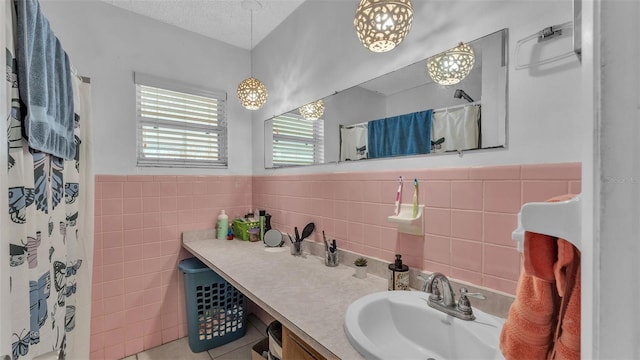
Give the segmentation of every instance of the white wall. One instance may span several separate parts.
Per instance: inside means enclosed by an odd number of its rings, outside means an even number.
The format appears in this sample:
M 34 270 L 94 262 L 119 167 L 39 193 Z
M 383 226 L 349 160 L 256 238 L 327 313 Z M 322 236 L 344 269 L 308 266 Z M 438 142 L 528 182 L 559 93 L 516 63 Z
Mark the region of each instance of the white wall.
M 11 320 L 11 298 L 9 295 L 9 263 L 3 260 L 0 264 L 0 324 L 8 324 Z M 7 141 L 7 136 L 6 131 L 0 131 L 0 163 L 2 167 L 2 176 L 0 176 L 0 208 L 7 209 L 8 205 L 8 187 L 5 164 L 8 164 L 8 148 L 4 145 Z M 10 342 L 14 341 L 11 337 L 11 326 L 0 326 L 0 357 L 6 355 L 10 356 L 11 352 Z M 4 0 L 0 5 L 0 19 L 4 20 L 0 28 L 0 49 L 4 52 L 6 48 L 5 31 L 5 25 L 9 22 L 5 20 L 8 15 L 10 1 Z M 7 103 L 6 81 L 4 78 L 0 86 L 0 114 L 8 114 L 9 107 Z M 6 232 L 9 220 L 5 213 L 0 218 L 0 238 L 4 239 L 8 239 L 10 235 Z M 0 247 L 0 258 L 7 259 L 9 255 L 9 247 L 5 245 L 8 243 L 4 241 Z M 3 69 L 6 69 L 6 56 L 2 56 L 0 63 Z
M 339 124 L 347 125 L 365 122 L 371 120 L 383 118 L 386 113 L 386 104 L 384 96 L 359 87 L 353 87 L 342 92 L 336 96 L 329 97 L 325 102 L 326 108 L 324 117 L 325 121 L 324 125 L 325 143 L 325 160 L 328 162 L 337 162 L 340 157 L 340 141 Z
M 430 109 L 436 110 L 453 105 L 463 105 L 468 102 L 464 99 L 455 99 L 453 96 L 456 89 L 462 89 L 471 97 L 476 101 L 480 101 L 482 75 L 482 71 L 473 71 L 463 80 L 454 86 L 442 86 L 433 82 L 391 95 L 387 96 L 387 116 L 395 116 Z M 428 76 L 425 70 L 424 76 Z
M 250 75 L 250 60 L 248 51 L 125 11 L 97 0 L 67 1 L 41 1 L 43 11 L 50 21 L 53 30 L 60 39 L 72 62 L 80 74 L 91 78 L 92 90 L 95 155 L 95 174 L 251 174 L 252 154 L 247 144 L 251 134 L 251 113 L 241 107 L 236 98 L 236 85 Z M 228 118 L 229 167 L 225 170 L 198 170 L 143 168 L 136 168 L 135 88 L 132 74 L 137 71 L 206 88 L 224 90 L 228 95 Z
M 577 130 L 581 121 L 579 113 L 581 81 L 579 63 L 574 57 L 567 64 L 543 73 L 516 69 L 513 62 L 516 42 L 549 26 L 572 20 L 572 2 L 567 0 L 508 1 L 414 1 L 414 21 L 409 35 L 399 47 L 388 53 L 376 54 L 365 49 L 358 40 L 352 24 L 358 0 L 308 0 L 266 38 L 257 45 L 252 54 L 255 75 L 265 83 L 269 90 L 269 100 L 263 109 L 253 114 L 254 155 L 253 174 L 327 172 L 414 168 L 561 162 L 576 162 L 581 160 L 581 142 Z M 461 41 L 469 41 L 506 27 L 509 28 L 508 150 L 465 153 L 462 158 L 454 155 L 415 157 L 271 170 L 265 170 L 262 157 L 263 121 L 267 118 L 409 64 L 452 47 Z
M 640 3 L 636 1 L 602 1 L 596 11 L 596 21 L 595 57 L 599 55 L 599 61 L 594 61 L 595 77 L 594 102 L 586 102 L 594 113 L 594 132 L 586 136 L 595 145 L 584 154 L 593 167 L 588 189 L 593 191 L 593 202 L 591 210 L 596 213 L 587 231 L 593 234 L 593 265 L 593 279 L 593 300 L 596 310 L 587 314 L 593 315 L 592 322 L 594 358 L 625 359 L 640 359 L 640 314 L 637 310 L 640 291 L 638 276 L 640 272 L 640 243 L 638 239 L 640 228 L 640 164 L 638 155 L 640 151 L 640 125 L 639 121 L 640 97 L 640 71 L 638 64 L 640 57 L 640 23 Z

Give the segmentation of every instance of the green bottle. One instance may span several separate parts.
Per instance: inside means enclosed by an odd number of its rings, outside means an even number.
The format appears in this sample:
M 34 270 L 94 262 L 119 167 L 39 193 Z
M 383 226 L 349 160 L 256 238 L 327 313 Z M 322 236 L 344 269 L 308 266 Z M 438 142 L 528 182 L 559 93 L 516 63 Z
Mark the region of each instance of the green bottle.
M 225 210 L 221 210 L 221 212 L 218 217 L 217 220 L 217 239 L 219 239 L 223 240 L 227 238 L 228 232 L 228 215 L 226 215 Z
M 265 226 L 265 221 L 266 211 L 264 210 L 259 210 L 259 220 L 260 236 L 260 240 L 263 241 L 264 241 Z

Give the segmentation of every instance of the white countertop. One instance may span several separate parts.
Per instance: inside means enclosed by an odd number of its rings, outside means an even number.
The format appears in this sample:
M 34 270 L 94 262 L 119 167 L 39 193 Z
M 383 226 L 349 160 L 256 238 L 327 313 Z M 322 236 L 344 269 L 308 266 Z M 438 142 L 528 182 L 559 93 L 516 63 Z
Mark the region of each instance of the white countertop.
M 354 301 L 367 294 L 387 290 L 387 280 L 370 274 L 364 279 L 354 278 L 354 268 L 343 265 L 336 267 L 325 267 L 322 258 L 306 253 L 302 256 L 291 256 L 288 247 L 276 248 L 265 248 L 262 242 L 250 242 L 238 240 L 216 240 L 210 231 L 204 240 L 201 231 L 199 236 L 183 235 L 183 246 L 234 286 L 255 303 L 327 358 L 352 359 L 363 359 L 348 342 L 343 327 L 344 315 L 348 306 Z

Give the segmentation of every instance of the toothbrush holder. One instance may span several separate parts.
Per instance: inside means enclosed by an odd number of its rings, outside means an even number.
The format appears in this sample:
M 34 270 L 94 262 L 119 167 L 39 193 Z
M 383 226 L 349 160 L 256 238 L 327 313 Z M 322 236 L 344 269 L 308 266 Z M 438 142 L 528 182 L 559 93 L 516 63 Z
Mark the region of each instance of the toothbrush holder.
M 302 246 L 302 242 L 293 242 L 290 249 L 291 255 L 297 256 L 301 256 L 303 253 Z
M 337 251 L 333 252 L 327 251 L 325 253 L 325 265 L 331 267 L 335 267 L 339 265 L 339 258 L 338 253 Z

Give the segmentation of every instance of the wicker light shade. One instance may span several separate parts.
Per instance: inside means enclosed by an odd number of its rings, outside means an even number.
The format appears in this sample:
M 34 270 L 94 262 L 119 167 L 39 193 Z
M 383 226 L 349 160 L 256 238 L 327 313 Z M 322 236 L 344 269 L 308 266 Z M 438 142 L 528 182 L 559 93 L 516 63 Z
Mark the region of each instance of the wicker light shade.
M 384 52 L 392 50 L 403 41 L 410 29 L 413 17 L 413 10 L 411 0 L 360 0 L 355 16 L 354 23 L 357 35 L 364 46 L 374 52 Z
M 437 83 L 441 85 L 451 85 L 459 83 L 462 80 L 470 73 L 474 65 L 475 58 L 473 48 L 467 44 L 461 43 L 456 47 L 430 58 L 427 65 L 429 76 Z
M 243 107 L 249 110 L 259 110 L 266 102 L 268 95 L 266 87 L 259 79 L 251 77 L 244 80 L 238 85 L 237 92 L 238 98 Z
M 315 101 L 302 106 L 298 109 L 302 117 L 308 120 L 317 120 L 322 117 L 325 108 L 322 99 Z

